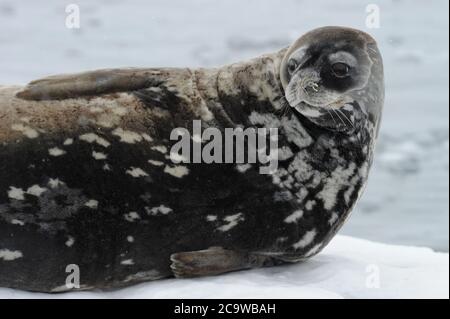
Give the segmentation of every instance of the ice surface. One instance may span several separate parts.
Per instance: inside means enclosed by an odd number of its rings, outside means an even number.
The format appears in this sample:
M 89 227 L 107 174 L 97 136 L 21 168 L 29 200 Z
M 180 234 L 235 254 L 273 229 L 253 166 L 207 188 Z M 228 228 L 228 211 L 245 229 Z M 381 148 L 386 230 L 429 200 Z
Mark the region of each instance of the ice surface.
M 239 272 L 221 276 L 187 280 L 173 279 L 151 282 L 112 292 L 84 292 L 50 295 L 24 292 L 8 289 L 0 289 L 0 298 L 156 298 L 160 299 L 165 298 L 239 298 L 319 298 L 324 299 L 333 298 L 449 298 L 449 255 L 445 253 L 436 253 L 428 248 L 393 246 L 338 235 L 323 253 L 304 263 L 278 267 Z

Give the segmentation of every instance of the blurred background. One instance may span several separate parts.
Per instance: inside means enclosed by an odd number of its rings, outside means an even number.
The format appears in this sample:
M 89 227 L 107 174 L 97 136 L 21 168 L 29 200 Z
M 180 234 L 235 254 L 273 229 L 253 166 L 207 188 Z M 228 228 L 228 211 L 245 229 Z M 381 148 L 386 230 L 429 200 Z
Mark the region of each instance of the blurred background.
M 249 58 L 287 46 L 308 30 L 325 25 L 342 25 L 361 29 L 373 35 L 378 41 L 385 61 L 386 83 L 386 100 L 384 118 L 374 166 L 366 193 L 341 233 L 388 243 L 431 247 L 438 251 L 448 251 L 449 243 L 449 24 L 447 0 L 422 1 L 402 0 L 369 1 L 353 0 L 342 1 L 306 0 L 129 0 L 68 1 L 58 0 L 35 1 L 31 0 L 0 0 L 0 85 L 23 84 L 46 75 L 102 68 L 131 66 L 138 67 L 176 66 L 205 67 L 217 66 Z M 80 7 L 80 29 L 66 28 L 66 6 L 73 3 Z M 377 4 L 380 10 L 380 28 L 372 28 L 365 23 L 368 15 L 366 11 L 368 4 Z

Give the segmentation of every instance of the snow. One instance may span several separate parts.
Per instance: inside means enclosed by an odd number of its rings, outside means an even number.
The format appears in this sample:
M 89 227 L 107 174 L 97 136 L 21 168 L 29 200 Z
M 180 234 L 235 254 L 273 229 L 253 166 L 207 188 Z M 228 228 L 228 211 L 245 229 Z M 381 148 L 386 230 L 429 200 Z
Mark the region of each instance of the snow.
M 321 254 L 303 263 L 277 267 L 238 272 L 220 276 L 195 279 L 170 279 L 151 282 L 111 292 L 76 292 L 54 295 L 24 292 L 0 288 L 0 298 L 135 298 L 172 299 L 207 298 L 219 299 L 234 298 L 238 299 L 251 298 L 261 299 L 270 298 L 318 298 L 322 299 L 363 298 L 449 298 L 449 255 L 445 253 L 437 253 L 428 248 L 423 248 L 387 245 L 344 236 L 337 236 Z
M 327 25 L 344 25 L 368 31 L 377 39 L 384 57 L 386 76 L 386 98 L 384 119 L 374 165 L 367 191 L 341 233 L 383 243 L 430 247 L 439 251 L 448 251 L 449 247 L 449 48 L 449 2 L 445 0 L 426 1 L 384 0 L 370 0 L 380 6 L 380 29 L 368 29 L 365 24 L 367 2 L 358 0 L 341 2 L 321 0 L 226 0 L 158 0 L 100 1 L 76 0 L 81 10 L 81 29 L 65 29 L 65 1 L 47 0 L 45 5 L 33 0 L 0 0 L 0 84 L 23 84 L 46 75 L 102 68 L 129 66 L 144 67 L 171 66 L 211 67 L 246 59 L 287 46 L 300 35 L 316 27 Z M 387 246 L 339 236 L 324 253 L 305 264 L 229 275 L 220 278 L 182 281 L 171 280 L 147 284 L 108 294 L 84 293 L 59 297 L 211 297 L 212 290 L 219 297 L 364 297 L 448 297 L 448 255 L 433 253 L 430 249 Z M 380 266 L 381 289 L 368 289 L 364 285 L 367 275 L 364 270 L 371 264 Z M 0 297 L 25 297 L 31 294 L 0 290 Z

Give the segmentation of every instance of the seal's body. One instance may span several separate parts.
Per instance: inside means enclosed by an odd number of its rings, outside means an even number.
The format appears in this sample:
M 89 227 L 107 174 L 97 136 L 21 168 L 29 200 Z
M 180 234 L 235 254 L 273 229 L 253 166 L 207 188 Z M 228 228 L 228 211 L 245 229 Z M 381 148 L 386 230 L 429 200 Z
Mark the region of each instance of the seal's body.
M 237 270 L 299 261 L 317 254 L 329 241 L 345 221 L 361 194 L 368 176 L 383 103 L 382 62 L 373 39 L 358 31 L 341 28 L 322 28 L 313 36 L 307 35 L 291 48 L 247 62 L 216 69 L 133 69 L 97 71 L 79 75 L 54 77 L 34 82 L 25 88 L 15 87 L 0 87 L 0 286 L 37 291 L 58 292 L 68 290 L 66 270 L 80 269 L 80 289 L 111 288 L 173 276 L 186 277 L 216 274 Z M 169 138 L 174 128 L 192 129 L 192 120 L 201 120 L 204 128 L 278 128 L 278 169 L 271 175 L 260 174 L 259 165 L 188 163 L 178 163 L 170 151 L 174 141 Z M 320 58 L 307 62 L 306 55 L 337 54 L 354 49 L 358 52 L 344 56 L 353 64 L 347 73 L 356 80 L 334 89 L 325 81 L 302 81 L 297 79 L 316 63 L 325 64 Z M 364 65 L 366 74 L 351 74 L 359 62 Z M 345 68 L 334 63 L 330 72 L 342 75 Z M 298 95 L 292 85 L 292 80 L 301 83 Z M 325 36 L 326 52 L 317 44 Z M 360 50 L 367 54 L 360 61 Z M 306 61 L 292 63 L 293 58 Z

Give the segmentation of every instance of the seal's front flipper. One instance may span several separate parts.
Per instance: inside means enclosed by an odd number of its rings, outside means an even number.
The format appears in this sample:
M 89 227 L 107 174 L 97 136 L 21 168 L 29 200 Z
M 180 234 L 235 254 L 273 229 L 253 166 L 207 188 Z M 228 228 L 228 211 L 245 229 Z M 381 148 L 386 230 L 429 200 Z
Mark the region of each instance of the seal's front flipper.
M 174 274 L 177 278 L 186 278 L 217 275 L 229 272 L 266 266 L 270 266 L 270 258 L 265 256 L 256 255 L 251 253 L 232 251 L 234 250 L 226 250 L 219 247 L 215 247 L 206 250 L 190 252 L 183 252 L 174 254 L 170 257 L 172 262 L 171 267 Z
M 59 75 L 49 77 L 31 82 L 22 91 L 17 94 L 18 98 L 37 101 L 44 100 L 58 100 L 113 93 L 134 91 L 158 85 L 162 83 L 164 78 L 167 78 L 167 70 L 163 69 L 140 69 L 128 68 L 126 69 L 108 69 L 76 74 Z

